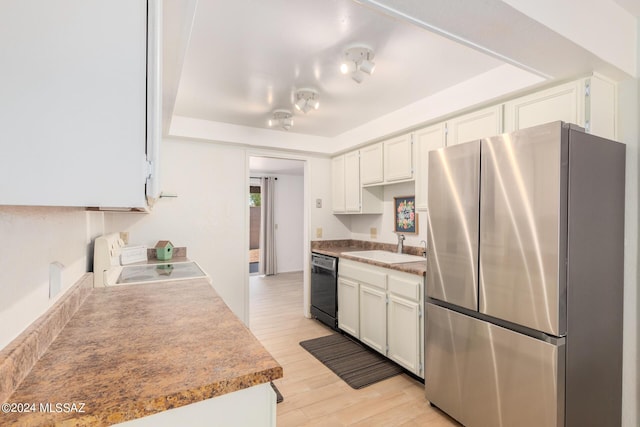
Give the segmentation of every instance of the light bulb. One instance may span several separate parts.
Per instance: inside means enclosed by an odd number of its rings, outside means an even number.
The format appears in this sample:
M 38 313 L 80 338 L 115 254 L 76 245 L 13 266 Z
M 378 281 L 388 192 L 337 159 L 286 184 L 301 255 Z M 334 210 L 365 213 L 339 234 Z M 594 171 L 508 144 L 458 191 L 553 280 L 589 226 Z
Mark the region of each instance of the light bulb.
M 351 61 L 346 61 L 341 64 L 340 69 L 341 73 L 344 74 L 348 74 L 348 73 L 356 71 L 356 66 L 355 62 Z

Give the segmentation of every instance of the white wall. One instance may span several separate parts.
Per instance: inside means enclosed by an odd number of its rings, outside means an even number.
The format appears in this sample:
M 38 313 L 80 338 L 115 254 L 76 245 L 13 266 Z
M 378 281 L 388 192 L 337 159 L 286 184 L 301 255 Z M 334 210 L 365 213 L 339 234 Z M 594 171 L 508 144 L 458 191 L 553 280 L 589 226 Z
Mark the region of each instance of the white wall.
M 303 262 L 306 258 L 303 255 L 305 249 L 303 237 L 304 217 L 304 177 L 293 175 L 276 175 L 277 179 L 275 187 L 274 218 L 277 225 L 276 236 L 276 249 L 277 271 L 279 273 L 303 270 Z
M 245 277 L 248 272 L 248 250 L 245 237 L 248 233 L 245 221 L 245 212 L 248 208 L 248 192 L 244 149 L 207 143 L 179 140 L 163 140 L 162 145 L 160 188 L 164 191 L 177 193 L 177 198 L 158 199 L 151 214 L 105 213 L 105 225 L 108 232 L 129 231 L 131 243 L 142 244 L 152 247 L 159 240 L 170 240 L 176 246 L 186 246 L 189 258 L 197 261 L 210 276 L 215 289 L 240 319 L 245 319 Z
M 159 240 L 170 239 L 175 246 L 187 246 L 188 257 L 198 262 L 212 278 L 213 286 L 235 314 L 248 324 L 248 221 L 248 156 L 268 155 L 274 157 L 291 157 L 290 153 L 265 150 L 255 151 L 244 147 L 179 139 L 165 139 L 162 143 L 161 172 L 160 180 L 162 191 L 178 193 L 176 199 L 159 199 L 150 214 L 110 212 L 105 213 L 105 232 L 130 231 L 130 242 L 152 246 Z M 309 200 L 324 199 L 323 208 L 317 209 L 309 204 L 309 229 L 324 228 L 326 239 L 349 238 L 349 232 L 342 222 L 331 214 L 329 203 L 331 189 L 330 178 L 330 159 L 322 157 L 293 156 L 308 162 L 308 181 L 304 181 L 305 188 L 310 188 Z M 302 267 L 306 267 L 308 263 L 308 254 L 299 249 L 303 256 Z
M 332 208 L 331 161 L 329 158 L 311 158 L 309 162 L 309 171 L 310 191 L 308 204 L 310 211 L 310 225 L 309 236 L 310 240 L 326 240 L 347 239 L 351 238 L 351 215 L 333 215 Z M 316 207 L 316 200 L 321 200 L 321 208 Z M 322 237 L 318 236 L 318 231 L 321 231 Z
M 351 222 L 351 239 L 397 244 L 397 233 L 394 232 L 394 197 L 415 195 L 415 186 L 414 182 L 408 182 L 384 186 L 383 203 L 383 215 L 353 215 Z M 404 244 L 408 246 L 421 246 L 420 241 L 426 239 L 426 232 L 427 228 L 426 217 L 426 212 L 418 212 L 418 234 L 412 234 L 400 233 L 405 235 L 406 239 Z M 377 230 L 377 238 L 371 238 L 371 230 L 374 226 Z
M 0 349 L 4 347 L 47 310 L 56 301 L 88 270 L 88 255 L 91 250 L 90 239 L 103 232 L 103 214 L 99 212 L 86 212 L 81 208 L 30 207 L 0 206 L 0 235 L 2 239 L 0 250 L 0 327 Z M 60 262 L 64 267 L 62 275 L 62 289 L 60 293 L 49 300 L 49 264 L 53 262 Z

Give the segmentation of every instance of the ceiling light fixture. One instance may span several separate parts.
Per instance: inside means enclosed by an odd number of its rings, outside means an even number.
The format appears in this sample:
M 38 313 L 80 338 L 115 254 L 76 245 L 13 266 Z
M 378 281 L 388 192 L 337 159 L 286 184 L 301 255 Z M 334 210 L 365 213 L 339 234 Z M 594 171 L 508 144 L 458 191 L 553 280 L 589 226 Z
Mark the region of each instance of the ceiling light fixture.
M 285 130 L 289 130 L 293 125 L 292 113 L 287 110 L 274 110 L 272 118 L 268 120 L 268 127 L 279 127 Z
M 296 109 L 305 113 L 312 109 L 319 109 L 319 96 L 318 92 L 312 89 L 301 89 L 296 92 L 294 105 Z
M 362 82 L 364 78 L 363 73 L 371 75 L 375 69 L 375 63 L 372 61 L 375 55 L 372 49 L 362 46 L 356 46 L 347 49 L 344 54 L 344 59 L 340 67 L 341 74 L 351 74 L 352 79 L 358 83 Z

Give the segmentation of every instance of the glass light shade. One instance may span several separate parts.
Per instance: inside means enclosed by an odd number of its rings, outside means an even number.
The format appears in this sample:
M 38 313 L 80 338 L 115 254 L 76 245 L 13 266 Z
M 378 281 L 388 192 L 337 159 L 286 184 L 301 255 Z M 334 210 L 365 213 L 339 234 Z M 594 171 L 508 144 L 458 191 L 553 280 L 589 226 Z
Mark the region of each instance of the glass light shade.
M 295 103 L 294 105 L 297 110 L 301 111 L 307 103 L 307 102 L 304 98 L 300 97 Z

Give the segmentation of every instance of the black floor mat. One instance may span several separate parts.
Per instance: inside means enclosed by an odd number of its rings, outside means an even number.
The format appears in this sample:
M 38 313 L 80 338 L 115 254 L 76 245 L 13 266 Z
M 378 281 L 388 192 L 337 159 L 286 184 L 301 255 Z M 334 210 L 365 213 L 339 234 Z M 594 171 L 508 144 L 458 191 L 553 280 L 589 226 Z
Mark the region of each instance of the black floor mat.
M 300 345 L 304 348 L 353 388 L 358 389 L 404 372 L 402 368 L 384 357 L 349 338 L 339 334 L 333 334 L 327 336 L 300 342 Z

